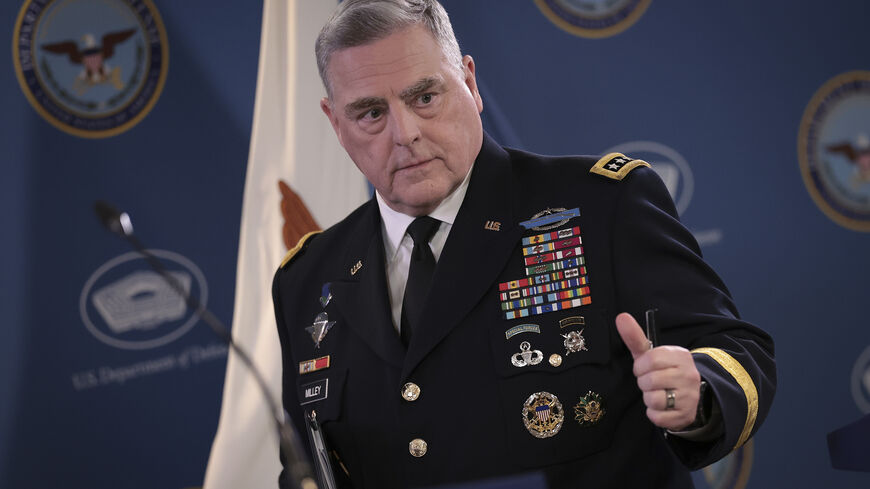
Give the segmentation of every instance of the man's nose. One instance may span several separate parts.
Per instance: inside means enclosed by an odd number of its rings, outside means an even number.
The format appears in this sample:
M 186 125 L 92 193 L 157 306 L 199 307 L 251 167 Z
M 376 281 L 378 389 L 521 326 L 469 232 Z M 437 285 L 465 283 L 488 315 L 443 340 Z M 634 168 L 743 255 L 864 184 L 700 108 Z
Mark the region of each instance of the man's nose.
M 420 129 L 418 116 L 408 107 L 403 104 L 401 106 L 391 110 L 390 124 L 394 143 L 400 146 L 408 146 L 420 139 Z

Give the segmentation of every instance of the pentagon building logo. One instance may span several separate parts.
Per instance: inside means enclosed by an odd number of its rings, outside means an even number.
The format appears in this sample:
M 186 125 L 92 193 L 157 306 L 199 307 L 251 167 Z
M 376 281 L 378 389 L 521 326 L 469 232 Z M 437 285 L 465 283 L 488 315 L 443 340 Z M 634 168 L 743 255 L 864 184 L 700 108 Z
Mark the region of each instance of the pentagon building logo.
M 130 252 L 115 258 L 102 265 L 90 277 L 83 288 L 79 303 L 81 318 L 89 332 L 100 341 L 116 348 L 139 350 L 153 348 L 167 344 L 182 336 L 196 324 L 198 316 L 188 309 L 184 300 L 156 272 L 151 271 L 144 258 L 138 252 Z M 204 275 L 194 263 L 179 254 L 161 250 L 149 250 L 156 256 L 161 259 L 171 275 L 185 291 L 196 296 L 205 307 L 207 299 L 207 287 Z
M 665 184 L 674 202 L 680 216 L 688 209 L 694 189 L 694 178 L 690 166 L 683 156 L 673 149 L 663 144 L 651 141 L 634 141 L 620 144 L 607 150 L 602 154 L 613 152 L 619 152 L 634 158 L 642 159 L 648 162 Z
M 603 38 L 612 36 L 622 32 L 635 23 L 643 14 L 652 0 L 535 0 L 536 5 L 549 20 L 562 29 L 577 36 L 588 38 Z
M 855 71 L 842 74 L 828 81 L 815 93 L 805 111 L 800 126 L 798 140 L 798 153 L 801 172 L 805 184 L 816 205 L 831 219 L 842 226 L 857 231 L 870 232 L 870 71 Z
M 98 138 L 112 136 L 128 130 L 142 120 L 154 106 L 162 90 L 168 70 L 168 41 L 160 16 L 150 0 L 29 0 L 23 4 L 14 28 L 13 47 L 14 68 L 20 85 L 29 102 L 40 115 L 57 128 L 79 137 Z

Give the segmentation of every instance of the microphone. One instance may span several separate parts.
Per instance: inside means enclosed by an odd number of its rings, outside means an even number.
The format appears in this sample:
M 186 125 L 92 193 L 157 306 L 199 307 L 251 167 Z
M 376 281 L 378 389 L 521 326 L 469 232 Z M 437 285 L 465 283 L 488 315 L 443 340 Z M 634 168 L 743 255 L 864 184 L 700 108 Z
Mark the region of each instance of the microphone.
M 119 212 L 113 205 L 101 200 L 97 200 L 94 205 L 94 210 L 101 223 L 110 231 L 123 237 L 132 236 L 133 232 L 132 224 L 128 214 Z
M 133 233 L 132 221 L 127 213 L 118 211 L 116 207 L 102 200 L 94 202 L 94 211 L 103 226 L 130 243 L 134 249 L 142 255 L 149 264 L 205 323 L 226 343 L 252 374 L 271 410 L 282 450 L 286 454 L 288 463 L 287 468 L 295 485 L 294 489 L 318 489 L 311 468 L 304 457 L 298 434 L 294 428 L 283 421 L 283 411 L 268 389 L 265 379 L 253 363 L 249 355 L 234 341 L 228 328 L 208 309 L 195 297 L 186 290 L 166 269 L 157 257 L 147 250 Z

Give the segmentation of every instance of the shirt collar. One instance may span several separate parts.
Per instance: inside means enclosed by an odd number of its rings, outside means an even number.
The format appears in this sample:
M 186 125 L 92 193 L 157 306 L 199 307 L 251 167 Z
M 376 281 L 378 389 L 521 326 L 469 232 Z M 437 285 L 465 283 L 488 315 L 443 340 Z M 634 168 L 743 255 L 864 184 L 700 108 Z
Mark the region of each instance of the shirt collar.
M 408 226 L 416 217 L 398 212 L 389 207 L 380 194 L 376 191 L 376 197 L 381 217 L 386 256 L 388 261 L 394 257 Z M 470 167 L 461 184 L 438 205 L 429 215 L 452 226 L 458 213 L 469 185 L 470 177 L 472 172 Z

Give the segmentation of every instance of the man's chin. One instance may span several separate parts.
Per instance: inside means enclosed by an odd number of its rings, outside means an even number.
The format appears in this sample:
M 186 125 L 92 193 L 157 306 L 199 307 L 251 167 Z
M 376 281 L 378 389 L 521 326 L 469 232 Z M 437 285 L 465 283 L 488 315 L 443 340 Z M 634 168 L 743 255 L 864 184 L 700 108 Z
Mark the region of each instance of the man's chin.
M 437 194 L 424 196 L 418 195 L 413 195 L 406 198 L 400 198 L 396 200 L 387 202 L 392 209 L 407 215 L 416 216 L 426 215 L 432 212 L 443 200 L 446 195 Z

